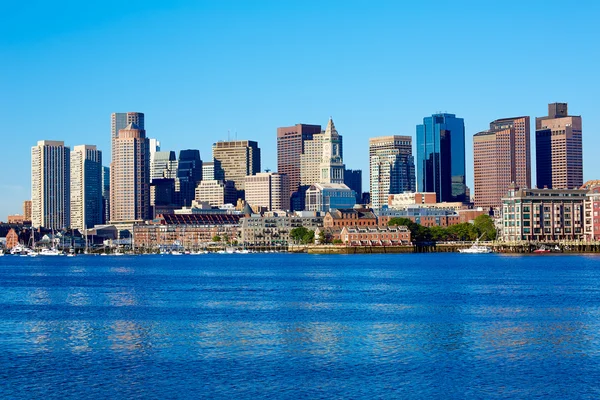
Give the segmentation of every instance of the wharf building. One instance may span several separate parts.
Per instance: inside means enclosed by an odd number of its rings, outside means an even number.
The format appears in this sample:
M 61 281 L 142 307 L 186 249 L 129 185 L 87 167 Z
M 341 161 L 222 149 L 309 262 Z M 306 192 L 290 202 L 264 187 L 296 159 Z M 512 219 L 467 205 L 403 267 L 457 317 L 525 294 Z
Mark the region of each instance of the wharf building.
M 238 198 L 244 198 L 245 182 L 245 177 L 260 172 L 261 168 L 261 152 L 256 141 L 244 140 L 238 140 L 234 141 L 220 141 L 213 144 L 212 150 L 214 162 L 219 162 L 224 173 L 224 179 L 228 181 L 233 181 L 236 189 Z
M 416 188 L 414 159 L 412 153 L 412 138 L 409 136 L 394 135 L 371 138 L 369 140 L 370 187 L 371 205 L 375 208 L 379 208 L 385 205 L 390 194 L 401 193 L 407 191 L 415 191 Z
M 455 116 L 454 114 L 441 113 L 434 114 L 430 117 L 425 117 L 422 124 L 416 127 L 417 190 L 421 192 L 436 192 L 437 202 L 468 202 L 466 182 L 465 153 L 465 133 L 464 120 Z
M 301 157 L 305 150 L 305 143 L 312 140 L 315 134 L 321 134 L 321 125 L 297 124 L 293 126 L 277 128 L 277 172 L 288 175 L 290 182 L 290 196 L 298 190 L 301 180 Z
M 310 230 L 314 231 L 323 226 L 323 217 L 313 216 L 301 216 L 295 215 L 277 216 L 264 216 L 254 215 L 245 217 L 240 219 L 240 240 L 241 244 L 251 247 L 261 247 L 284 246 L 291 244 L 290 233 L 293 228 L 304 227 Z
M 70 148 L 64 146 L 64 141 L 56 141 L 44 140 L 39 142 L 31 150 L 31 192 L 32 196 L 31 203 L 31 213 L 32 227 L 37 229 L 41 227 L 58 230 L 70 226 Z
M 582 132 L 582 121 L 581 116 L 574 116 L 568 115 L 568 103 L 553 103 L 548 105 L 548 117 L 536 117 L 536 173 L 537 187 L 542 188 L 546 187 L 555 189 L 578 188 L 583 185 Z
M 411 244 L 411 231 L 405 226 L 380 226 L 370 227 L 348 226 L 344 226 L 340 233 L 340 240 L 345 244 L 349 246 L 399 246 Z
M 585 231 L 585 240 L 590 241 L 600 241 L 600 180 L 587 181 L 582 188 L 587 190 L 585 205 L 585 219 L 584 223 Z
M 509 188 L 508 193 L 502 200 L 502 232 L 501 236 L 504 241 L 539 241 L 550 242 L 584 240 L 584 205 L 588 191 L 584 189 L 531 189 L 525 188 L 521 189 L 514 185 Z
M 145 220 L 151 218 L 150 207 L 150 189 L 149 142 L 143 129 L 134 123 L 130 123 L 125 128 L 120 130 L 114 142 L 114 152 L 111 165 L 110 202 L 110 223 L 132 224 L 136 221 Z
M 240 219 L 239 215 L 227 214 L 191 214 L 167 214 L 159 215 L 151 224 L 136 224 L 133 228 L 133 236 L 136 247 L 151 251 L 155 251 L 159 249 L 182 249 L 193 251 L 209 249 L 213 246 L 221 246 L 238 240 Z M 214 241 L 218 237 L 220 241 Z
M 502 198 L 507 192 L 512 182 L 521 187 L 531 187 L 530 136 L 530 119 L 527 115 L 522 117 L 508 118 L 496 120 L 490 123 L 490 129 L 476 134 L 473 138 L 474 160 L 474 187 L 475 195 L 474 202 L 476 206 L 491 209 L 500 209 L 502 202 Z
M 71 170 L 70 175 L 70 213 L 71 227 L 75 229 L 83 230 L 103 223 L 103 203 L 102 190 L 103 192 L 102 179 L 103 170 L 102 163 L 102 152 L 92 145 L 80 145 L 74 147 L 70 154 L 70 166 Z
M 245 200 L 252 207 L 268 211 L 279 210 L 285 211 L 290 210 L 290 198 L 289 177 L 285 174 L 275 173 L 271 172 L 269 173 L 259 173 L 245 177 Z
M 177 170 L 176 189 L 179 206 L 188 207 L 190 206 L 195 197 L 195 188 L 202 179 L 202 163 L 199 150 L 188 149 L 180 151 Z

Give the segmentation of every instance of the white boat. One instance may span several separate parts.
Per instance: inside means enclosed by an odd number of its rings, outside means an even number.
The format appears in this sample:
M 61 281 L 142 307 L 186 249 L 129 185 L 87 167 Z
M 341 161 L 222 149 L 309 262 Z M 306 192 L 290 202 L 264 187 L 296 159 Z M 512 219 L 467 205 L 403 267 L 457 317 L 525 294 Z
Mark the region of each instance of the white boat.
M 50 248 L 43 248 L 39 253 L 40 256 L 58 256 L 63 254 L 58 250 L 54 248 L 48 249 Z
M 493 251 L 490 247 L 481 245 L 479 245 L 479 239 L 477 239 L 472 245 L 471 247 L 457 250 L 461 253 L 472 254 L 483 254 L 492 253 Z

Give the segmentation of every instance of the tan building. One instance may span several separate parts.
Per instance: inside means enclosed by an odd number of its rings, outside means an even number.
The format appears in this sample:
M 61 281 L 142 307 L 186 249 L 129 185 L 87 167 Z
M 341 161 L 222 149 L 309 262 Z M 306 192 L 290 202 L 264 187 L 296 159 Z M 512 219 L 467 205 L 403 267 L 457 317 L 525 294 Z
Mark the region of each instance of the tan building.
M 420 192 L 403 192 L 405 193 L 393 194 L 389 194 L 387 204 L 389 208 L 397 209 L 404 208 L 408 206 L 417 204 L 424 205 L 431 205 L 438 204 L 436 201 L 436 194 L 433 192 L 426 193 Z
M 300 157 L 300 186 L 309 186 L 315 183 L 319 182 L 321 172 L 320 167 L 323 155 L 323 147 L 322 147 L 324 135 L 323 133 L 313 134 L 312 139 L 304 141 L 304 152 Z
M 32 203 L 31 208 L 32 226 L 36 228 L 41 227 L 58 230 L 70 226 L 70 149 L 64 146 L 64 141 L 54 141 L 44 140 L 38 142 L 36 146 L 32 147 L 31 184 Z
M 23 212 L 24 220 L 27 221 L 31 221 L 31 216 L 32 204 L 31 200 L 25 200 L 23 203 Z
M 111 113 L 111 155 L 114 161 L 115 153 L 115 141 L 118 136 L 120 130 L 125 129 L 129 124 L 133 124 L 137 125 L 140 129 L 144 130 L 145 128 L 144 122 L 145 118 L 144 114 L 139 112 L 128 112 L 124 113 Z
M 15 230 L 11 228 L 7 234 L 6 237 L 6 249 L 10 250 L 14 247 L 19 244 L 19 237 Z
M 263 208 L 269 211 L 276 210 L 290 210 L 290 191 L 289 187 L 290 183 L 289 178 L 286 174 L 272 173 L 257 173 L 259 174 L 245 177 L 245 200 L 250 206 Z
M 18 225 L 24 224 L 25 220 L 23 215 L 15 214 L 17 215 L 8 215 L 8 219 L 7 223 L 10 224 L 20 224 Z
M 114 141 L 114 152 L 110 170 L 110 207 L 111 223 L 136 221 L 145 220 L 151 218 L 150 207 L 150 173 L 149 142 L 146 136 L 146 132 L 135 124 L 131 123 L 124 129 L 120 130 Z
M 501 199 L 507 192 L 510 184 L 514 183 L 521 187 L 531 187 L 530 136 L 530 120 L 528 116 L 502 119 L 491 122 L 489 130 L 477 133 L 473 136 L 474 154 L 474 174 L 475 206 L 488 208 L 501 208 Z
M 297 190 L 300 183 L 301 156 L 304 152 L 305 142 L 313 139 L 313 135 L 321 133 L 321 125 L 296 124 L 295 126 L 277 128 L 277 172 L 288 175 L 290 180 L 290 195 Z
M 582 134 L 582 121 L 581 116 L 569 116 L 567 103 L 553 103 L 548 105 L 548 116 L 536 118 L 536 172 L 537 178 L 536 182 L 538 188 L 569 189 L 578 188 L 583 185 Z
M 260 172 L 261 166 L 261 154 L 257 142 L 246 140 L 240 140 L 236 141 L 220 141 L 213 144 L 213 159 L 219 163 L 224 174 L 224 179 L 228 181 L 233 181 L 236 189 L 239 192 L 245 191 L 245 177 Z M 242 193 L 238 193 L 240 198 Z
M 205 202 L 214 207 L 219 207 L 225 204 L 235 204 L 237 199 L 237 193 L 233 181 L 211 180 L 202 180 L 195 189 L 195 202 Z
M 388 203 L 388 196 L 392 194 L 398 194 L 407 191 L 415 191 L 416 187 L 414 159 L 412 155 L 412 138 L 408 136 L 391 135 L 371 138 L 369 140 L 370 184 L 371 205 L 375 208 L 380 208 Z

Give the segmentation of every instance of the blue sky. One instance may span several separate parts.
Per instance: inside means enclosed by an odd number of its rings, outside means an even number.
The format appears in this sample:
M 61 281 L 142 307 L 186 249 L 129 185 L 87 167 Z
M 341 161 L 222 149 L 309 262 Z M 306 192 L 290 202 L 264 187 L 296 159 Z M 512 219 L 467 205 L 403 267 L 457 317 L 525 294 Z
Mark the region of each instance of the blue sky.
M 64 140 L 67 145 L 97 144 L 109 165 L 111 112 L 144 111 L 148 136 L 161 140 L 163 150 L 199 149 L 204 160 L 210 158 L 212 142 L 233 138 L 257 140 L 262 150 L 262 167 L 276 170 L 276 127 L 304 123 L 325 125 L 330 115 L 344 138 L 344 160 L 348 168 L 363 169 L 364 190 L 368 190 L 368 137 L 393 134 L 415 135 L 415 127 L 426 116 L 441 110 L 465 118 L 468 184 L 472 188 L 472 135 L 487 128 L 493 119 L 521 115 L 544 116 L 549 102 L 568 102 L 570 114 L 583 116 L 584 180 L 600 178 L 598 103 L 599 26 L 600 2 L 569 3 L 554 1 L 388 1 L 377 2 L 355 1 L 105 1 L 99 2 L 36 1 L 3 3 L 0 21 L 0 154 L 4 167 L 0 179 L 0 221 L 8 214 L 20 213 L 22 201 L 30 197 L 30 149 L 39 140 Z

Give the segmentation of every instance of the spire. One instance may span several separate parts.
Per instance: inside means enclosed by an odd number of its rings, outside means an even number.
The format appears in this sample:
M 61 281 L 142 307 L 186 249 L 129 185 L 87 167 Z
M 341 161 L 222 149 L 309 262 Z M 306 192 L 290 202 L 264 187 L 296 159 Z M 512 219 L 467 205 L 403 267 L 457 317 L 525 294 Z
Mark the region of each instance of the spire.
M 327 135 L 337 134 L 337 131 L 334 124 L 331 116 L 330 116 L 327 127 L 325 133 Z
M 138 130 L 140 129 L 139 126 L 134 123 L 130 123 L 122 130 Z

